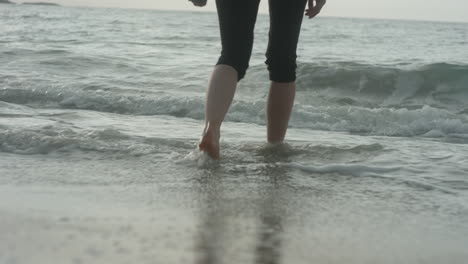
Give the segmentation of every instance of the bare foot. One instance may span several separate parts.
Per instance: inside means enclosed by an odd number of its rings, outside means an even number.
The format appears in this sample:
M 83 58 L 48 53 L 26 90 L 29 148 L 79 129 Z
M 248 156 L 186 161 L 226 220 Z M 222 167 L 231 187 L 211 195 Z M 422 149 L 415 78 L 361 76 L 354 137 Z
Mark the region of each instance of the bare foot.
M 219 133 L 214 133 L 213 131 L 209 130 L 207 131 L 206 131 L 202 137 L 199 147 L 200 151 L 206 152 L 211 158 L 215 160 L 219 160 L 220 159 L 219 140 Z

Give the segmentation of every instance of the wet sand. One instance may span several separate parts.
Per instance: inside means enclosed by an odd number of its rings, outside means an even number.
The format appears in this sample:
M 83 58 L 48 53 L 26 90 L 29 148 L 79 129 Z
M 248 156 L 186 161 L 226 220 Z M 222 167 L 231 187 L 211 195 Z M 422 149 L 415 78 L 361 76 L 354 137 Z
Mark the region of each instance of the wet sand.
M 252 174 L 224 177 L 222 168 L 194 169 L 192 176 L 150 174 L 155 165 L 147 170 L 134 171 L 136 183 L 129 185 L 77 182 L 73 185 L 49 182 L 40 186 L 25 182 L 12 185 L 5 184 L 0 187 L 0 263 L 10 264 L 17 263 L 186 263 L 208 264 L 213 263 L 464 263 L 468 257 L 464 245 L 465 237 L 451 221 L 443 222 L 443 216 L 432 208 L 425 208 L 422 201 L 407 203 L 403 202 L 408 193 L 391 191 L 384 193 L 371 191 L 372 186 L 363 186 L 346 180 L 346 176 L 313 175 L 314 184 L 291 182 L 292 169 L 274 165 L 266 166 Z M 120 178 L 123 169 L 117 166 L 106 173 Z M 26 156 L 22 162 L 24 168 L 29 167 Z M 73 174 L 73 166 L 69 160 L 69 165 L 67 171 Z M 44 168 L 37 168 L 37 173 L 43 172 Z M 343 188 L 354 191 L 342 192 Z

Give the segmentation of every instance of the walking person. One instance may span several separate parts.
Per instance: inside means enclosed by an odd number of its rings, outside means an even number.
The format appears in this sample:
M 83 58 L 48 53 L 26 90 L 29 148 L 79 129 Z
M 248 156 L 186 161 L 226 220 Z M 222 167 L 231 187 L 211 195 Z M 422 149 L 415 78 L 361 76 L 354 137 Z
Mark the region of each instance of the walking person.
M 199 146 L 200 150 L 207 153 L 212 159 L 220 159 L 219 141 L 220 137 L 220 128 L 233 99 L 237 84 L 244 76 L 248 67 L 254 40 L 254 29 L 260 0 L 216 0 L 221 37 L 222 50 L 221 55 L 212 73 L 206 97 L 205 116 L 205 125 Z M 317 15 L 325 4 L 326 0 L 269 0 L 270 25 L 268 46 L 266 54 L 269 76 L 271 81 L 267 105 L 267 142 L 272 143 L 280 143 L 284 140 L 294 102 L 296 73 L 296 51 L 303 15 L 313 18 Z M 195 6 L 202 6 L 206 5 L 206 0 L 191 0 Z

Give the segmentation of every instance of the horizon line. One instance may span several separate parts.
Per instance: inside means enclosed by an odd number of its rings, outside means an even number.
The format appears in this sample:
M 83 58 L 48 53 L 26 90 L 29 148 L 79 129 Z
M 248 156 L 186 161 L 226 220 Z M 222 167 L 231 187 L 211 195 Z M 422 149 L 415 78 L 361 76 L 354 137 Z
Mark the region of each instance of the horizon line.
M 21 5 L 27 3 L 45 3 L 56 4 L 55 7 L 86 8 L 107 9 L 118 9 L 141 10 L 167 11 L 170 12 L 179 12 L 202 13 L 216 13 L 216 10 L 208 10 L 204 9 L 196 10 L 172 9 L 160 8 L 154 8 L 132 7 L 113 7 L 97 6 L 75 5 L 65 5 L 50 1 L 44 1 L 30 2 L 26 1 L 22 2 L 8 1 L 16 5 Z M 403 21 L 414 22 L 428 22 L 451 23 L 468 24 L 468 20 L 465 21 L 461 20 L 439 20 L 423 19 L 401 18 L 382 17 L 352 16 L 341 16 L 325 15 L 321 15 L 316 18 L 324 18 L 347 19 L 377 20 Z M 264 15 L 268 15 L 268 12 L 259 11 L 259 14 Z M 53 7 L 55 6 L 47 6 L 49 7 Z

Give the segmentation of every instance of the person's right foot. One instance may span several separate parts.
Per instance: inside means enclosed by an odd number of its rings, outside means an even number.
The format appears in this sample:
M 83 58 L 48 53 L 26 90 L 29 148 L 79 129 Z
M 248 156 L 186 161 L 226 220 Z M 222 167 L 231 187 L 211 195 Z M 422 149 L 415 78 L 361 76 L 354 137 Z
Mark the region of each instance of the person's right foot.
M 213 159 L 216 160 L 220 159 L 219 140 L 219 133 L 217 134 L 209 130 L 203 134 L 201 141 L 200 140 L 199 147 L 200 151 L 205 152 Z

